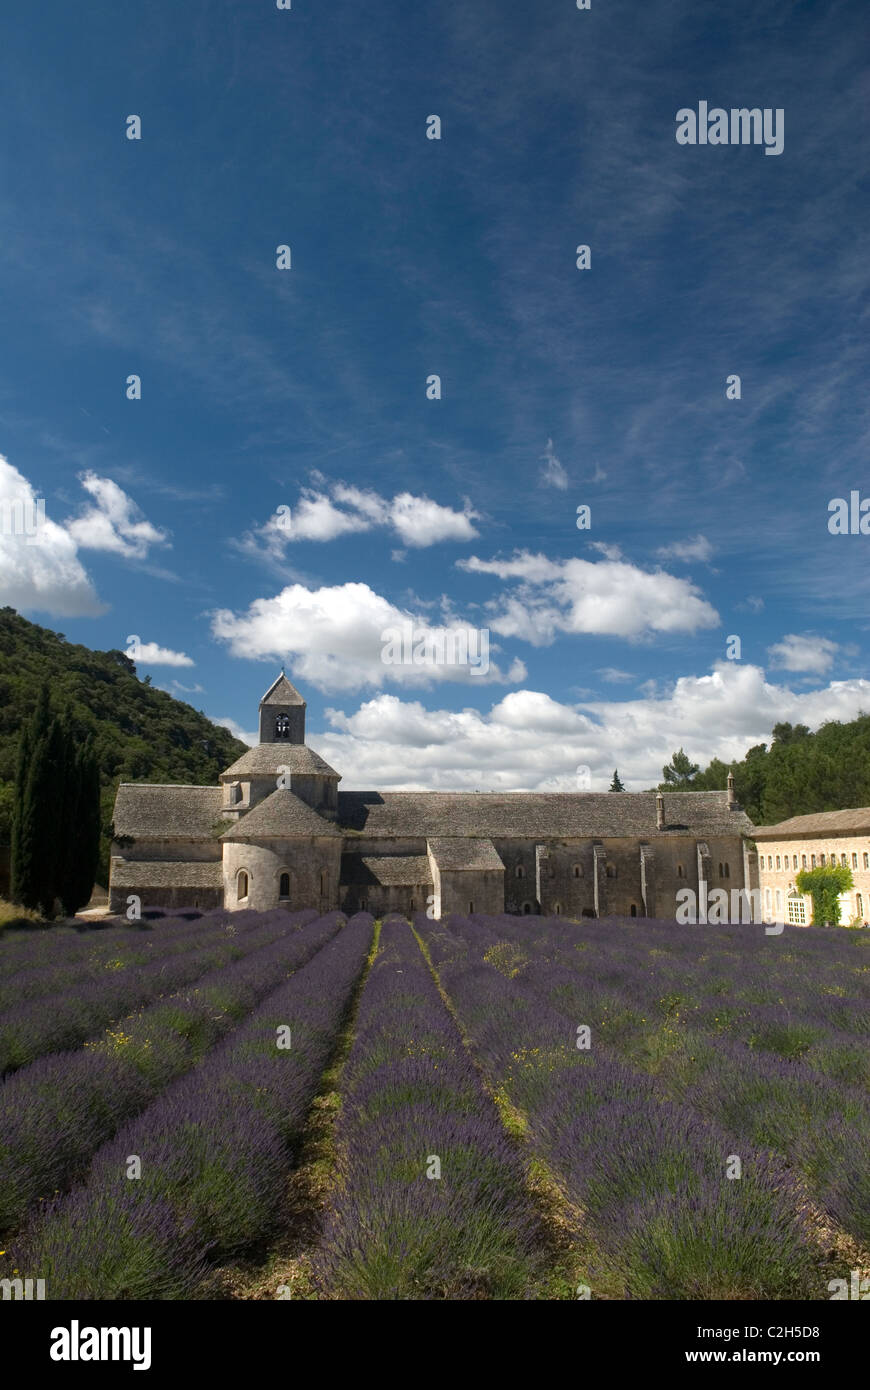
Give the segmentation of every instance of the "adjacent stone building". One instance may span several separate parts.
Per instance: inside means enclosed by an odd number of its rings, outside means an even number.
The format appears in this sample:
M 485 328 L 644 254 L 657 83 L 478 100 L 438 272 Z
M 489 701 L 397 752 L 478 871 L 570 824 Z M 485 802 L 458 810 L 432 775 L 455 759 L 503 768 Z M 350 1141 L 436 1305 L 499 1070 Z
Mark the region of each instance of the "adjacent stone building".
M 758 849 L 760 882 L 765 909 L 775 913 L 778 920 L 803 926 L 812 922 L 812 899 L 798 892 L 794 882 L 801 871 L 832 864 L 850 868 L 855 886 L 840 896 L 842 922 L 849 923 L 870 921 L 870 808 L 854 808 L 792 817 L 775 825 L 757 827 L 755 833 Z
M 759 887 L 751 823 L 736 801 L 731 778 L 728 791 L 672 793 L 482 793 L 338 791 L 340 775 L 305 744 L 305 702 L 283 673 L 259 702 L 259 742 L 222 775 L 219 788 L 122 784 L 116 798 L 110 878 L 110 909 L 122 912 L 131 894 L 145 907 L 301 908 L 413 912 L 539 913 L 571 917 L 616 915 L 673 918 L 679 889 Z

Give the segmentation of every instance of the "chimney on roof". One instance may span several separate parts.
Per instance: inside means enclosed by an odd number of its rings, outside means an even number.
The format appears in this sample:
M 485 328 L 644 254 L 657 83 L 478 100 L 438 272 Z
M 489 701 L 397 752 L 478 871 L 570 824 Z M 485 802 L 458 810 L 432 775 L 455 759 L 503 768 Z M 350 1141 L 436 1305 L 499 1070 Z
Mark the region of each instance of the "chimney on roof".
M 727 805 L 730 810 L 734 809 L 737 804 L 733 772 L 729 771 L 727 778 Z
M 664 798 L 662 792 L 656 793 L 656 825 L 659 830 L 664 829 Z

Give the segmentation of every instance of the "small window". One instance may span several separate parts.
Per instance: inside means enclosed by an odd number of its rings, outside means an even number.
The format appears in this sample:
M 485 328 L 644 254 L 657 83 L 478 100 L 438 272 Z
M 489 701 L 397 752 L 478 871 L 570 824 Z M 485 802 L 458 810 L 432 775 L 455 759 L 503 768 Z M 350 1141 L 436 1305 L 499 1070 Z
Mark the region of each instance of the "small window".
M 630 915 L 633 919 L 637 917 L 637 904 L 632 903 L 630 907 Z
M 320 892 L 322 896 L 326 896 L 328 893 L 328 871 L 322 870 L 320 877 Z
M 368 908 L 367 900 L 363 898 L 359 902 L 359 911 L 363 912 L 367 912 Z
M 856 914 L 858 918 L 863 920 L 863 897 L 861 893 L 856 893 Z
M 819 858 L 820 856 L 820 865 L 825 867 L 826 863 L 826 854 L 823 852 L 821 852 Z
M 852 868 L 858 868 L 858 856 L 856 852 L 852 852 Z
M 810 857 L 811 859 L 811 867 L 814 868 L 816 867 L 816 855 L 812 853 Z
M 681 878 L 685 877 L 684 867 L 682 863 L 677 863 L 677 877 Z
M 557 902 L 554 905 L 554 915 L 561 915 L 562 909 L 561 904 Z
M 468 910 L 469 914 L 474 914 L 474 904 L 473 900 L 469 901 Z
M 616 866 L 610 863 L 608 863 L 606 867 L 606 876 L 611 879 L 616 877 L 617 873 Z
M 524 867 L 518 864 L 516 867 L 516 878 L 520 879 L 524 878 Z
M 523 902 L 522 908 L 523 914 L 527 915 L 531 914 L 532 910 L 532 904 L 529 902 Z
M 798 869 L 798 858 L 797 854 L 793 854 L 793 869 L 796 870 Z
M 841 867 L 848 867 L 847 862 L 847 855 L 844 853 L 842 853 L 841 858 Z
M 865 870 L 870 868 L 870 854 L 864 851 L 863 858 L 863 865 Z
M 771 855 L 768 855 L 768 869 L 772 869 L 773 867 L 773 859 Z
M 573 878 L 578 879 L 583 876 L 583 870 L 581 865 L 575 864 L 573 867 Z
M 765 890 L 765 902 L 767 907 L 770 908 L 772 899 L 771 898 L 771 890 L 769 886 Z
M 724 877 L 723 865 L 720 861 L 718 866 L 719 874 L 720 878 Z
M 802 854 L 801 857 L 802 868 L 805 869 L 807 868 L 807 858 L 806 854 Z
M 290 874 L 285 872 L 280 874 L 279 883 L 279 898 L 289 898 L 290 894 Z
M 249 877 L 247 871 L 240 871 L 237 878 L 237 897 L 239 901 L 247 898 L 249 894 Z
M 781 865 L 781 859 L 780 855 L 776 855 L 776 869 L 780 871 Z
M 781 889 L 777 888 L 776 891 L 776 909 L 778 913 L 781 912 L 782 906 L 782 893 Z
M 730 877 L 730 864 L 727 860 L 724 865 L 724 877 L 729 880 Z

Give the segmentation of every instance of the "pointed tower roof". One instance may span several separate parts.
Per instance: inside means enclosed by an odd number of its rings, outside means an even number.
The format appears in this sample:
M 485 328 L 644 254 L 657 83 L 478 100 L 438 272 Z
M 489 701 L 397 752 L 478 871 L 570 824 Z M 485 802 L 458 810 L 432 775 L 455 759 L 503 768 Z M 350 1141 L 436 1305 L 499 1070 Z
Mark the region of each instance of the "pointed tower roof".
M 286 706 L 293 705 L 304 706 L 306 702 L 287 678 L 282 670 L 281 674 L 263 696 L 260 702 L 260 706 L 267 705 L 277 705 Z

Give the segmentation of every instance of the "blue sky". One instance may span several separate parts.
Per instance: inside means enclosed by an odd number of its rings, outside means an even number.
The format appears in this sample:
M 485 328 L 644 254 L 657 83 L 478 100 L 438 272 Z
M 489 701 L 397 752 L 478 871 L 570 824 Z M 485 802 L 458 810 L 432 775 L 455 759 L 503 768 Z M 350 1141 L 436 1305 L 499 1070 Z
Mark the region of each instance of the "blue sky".
M 449 0 L 436 6 L 295 0 L 289 12 L 261 0 L 71 6 L 50 1 L 4 20 L 0 61 L 7 138 L 0 156 L 0 263 L 4 324 L 0 380 L 0 502 L 45 500 L 39 539 L 0 533 L 0 602 L 97 649 L 143 642 L 139 672 L 250 738 L 258 700 L 283 661 L 308 700 L 309 741 L 354 785 L 572 789 L 586 766 L 597 789 L 617 766 L 630 788 L 653 784 L 670 750 L 682 744 L 698 761 L 739 756 L 783 717 L 812 725 L 870 708 L 867 656 L 870 535 L 829 535 L 829 500 L 870 493 L 867 459 L 867 23 L 863 4 L 594 0 L 586 12 L 563 0 Z M 699 104 L 784 111 L 784 148 L 677 144 L 676 113 Z M 489 669 L 384 664 L 382 631 L 400 623 L 489 634 Z M 126 139 L 128 115 L 141 117 L 142 139 Z M 729 375 L 741 376 L 741 399 L 725 399 Z M 577 270 L 577 246 L 591 247 L 591 269 Z M 290 246 L 292 269 L 276 268 L 278 246 Z M 125 396 L 130 375 L 141 377 L 141 401 Z M 426 138 L 429 116 L 441 117 L 441 140 Z M 579 505 L 591 507 L 591 529 L 576 528 Z M 441 377 L 441 399 L 426 398 L 430 375 Z

